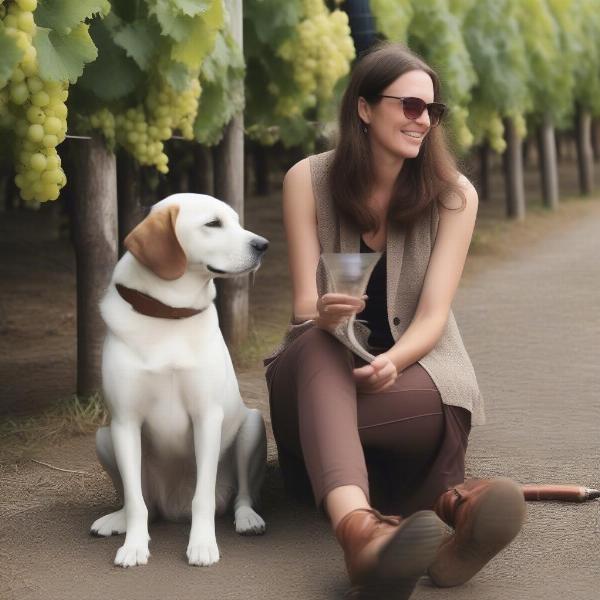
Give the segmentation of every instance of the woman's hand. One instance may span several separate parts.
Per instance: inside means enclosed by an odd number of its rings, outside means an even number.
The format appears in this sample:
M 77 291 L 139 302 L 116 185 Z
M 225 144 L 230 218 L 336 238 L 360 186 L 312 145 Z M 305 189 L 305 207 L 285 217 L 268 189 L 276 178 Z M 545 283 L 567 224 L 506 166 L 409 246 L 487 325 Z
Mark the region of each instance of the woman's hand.
M 353 370 L 354 379 L 357 384 L 357 388 L 359 392 L 374 393 L 379 392 L 391 386 L 399 375 L 397 368 L 386 353 L 377 355 L 371 363 Z
M 342 322 L 353 314 L 361 312 L 365 307 L 366 295 L 361 298 L 339 293 L 327 293 L 318 298 L 316 306 L 318 314 L 315 320 L 316 326 L 333 334 L 337 328 Z

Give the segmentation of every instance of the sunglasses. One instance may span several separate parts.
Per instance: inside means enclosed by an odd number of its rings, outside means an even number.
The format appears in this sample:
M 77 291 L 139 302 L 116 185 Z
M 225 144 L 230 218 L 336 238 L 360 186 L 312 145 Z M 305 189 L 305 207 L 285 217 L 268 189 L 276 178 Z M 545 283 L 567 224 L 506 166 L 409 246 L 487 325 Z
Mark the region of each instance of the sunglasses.
M 414 97 L 399 97 L 388 95 L 381 95 L 380 93 L 379 97 L 384 98 L 389 98 L 399 100 L 402 106 L 404 115 L 407 118 L 411 120 L 415 120 L 419 118 L 425 109 L 427 109 L 430 121 L 431 127 L 438 126 L 446 110 L 446 105 L 442 103 L 434 102 L 428 104 L 420 98 Z

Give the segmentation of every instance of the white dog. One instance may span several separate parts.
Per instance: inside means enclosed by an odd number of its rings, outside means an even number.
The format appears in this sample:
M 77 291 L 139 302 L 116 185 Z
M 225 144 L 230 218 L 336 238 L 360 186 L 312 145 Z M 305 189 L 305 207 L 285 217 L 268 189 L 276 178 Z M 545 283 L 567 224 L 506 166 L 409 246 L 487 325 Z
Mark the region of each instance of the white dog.
M 111 414 L 111 425 L 97 430 L 96 447 L 99 460 L 110 476 L 123 502 L 123 508 L 100 518 L 92 524 L 91 533 L 102 536 L 126 533 L 125 541 L 116 554 L 115 564 L 125 567 L 148 563 L 148 519 L 159 515 L 170 520 L 192 519 L 187 556 L 190 565 L 211 565 L 219 560 L 214 518 L 228 509 L 234 496 L 235 530 L 241 534 L 262 534 L 266 528 L 263 519 L 253 510 L 264 478 L 266 463 L 266 433 L 260 410 L 246 408 L 241 398 L 232 363 L 220 330 L 214 300 L 216 293 L 213 277 L 229 277 L 257 270 L 268 241 L 242 228 L 235 210 L 211 196 L 185 193 L 170 196 L 155 205 L 148 216 L 124 240 L 128 252 L 119 260 L 99 309 L 108 329 L 102 355 L 102 374 L 105 399 Z

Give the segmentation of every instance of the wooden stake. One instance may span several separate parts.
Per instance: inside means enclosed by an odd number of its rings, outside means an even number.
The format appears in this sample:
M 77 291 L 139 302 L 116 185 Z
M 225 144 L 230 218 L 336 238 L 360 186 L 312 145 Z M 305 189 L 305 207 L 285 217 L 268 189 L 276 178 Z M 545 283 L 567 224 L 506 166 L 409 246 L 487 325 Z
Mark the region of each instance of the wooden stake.
M 109 282 L 118 257 L 117 212 L 117 183 L 115 155 L 108 151 L 101 139 L 93 138 L 89 141 L 71 141 L 70 153 L 74 227 L 74 238 L 76 253 L 77 285 L 77 392 L 81 395 L 87 395 L 101 388 L 101 349 L 105 334 L 105 326 L 100 316 L 98 304 Z

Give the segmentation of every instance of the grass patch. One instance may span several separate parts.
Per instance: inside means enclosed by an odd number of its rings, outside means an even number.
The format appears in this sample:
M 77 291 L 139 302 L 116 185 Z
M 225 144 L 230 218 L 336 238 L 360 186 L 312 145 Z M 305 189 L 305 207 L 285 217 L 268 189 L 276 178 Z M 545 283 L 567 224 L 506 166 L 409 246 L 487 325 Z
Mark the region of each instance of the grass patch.
M 0 464 L 11 464 L 29 459 L 37 449 L 50 443 L 55 443 L 63 439 L 74 435 L 90 433 L 108 423 L 109 417 L 100 393 L 96 393 L 87 397 L 80 397 L 76 395 L 58 401 L 51 407 L 39 414 L 13 417 L 0 422 Z

